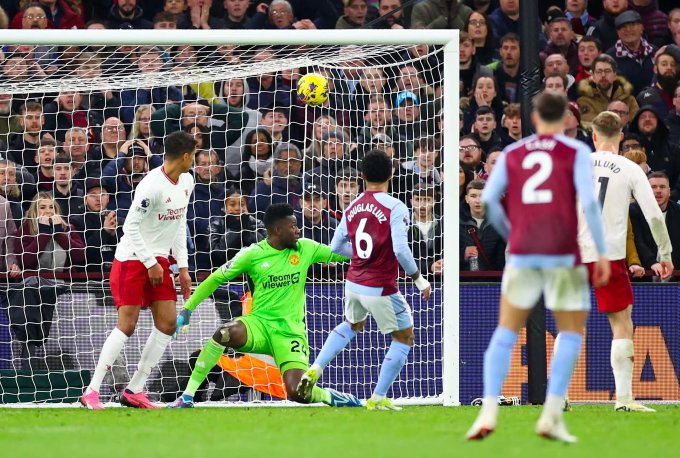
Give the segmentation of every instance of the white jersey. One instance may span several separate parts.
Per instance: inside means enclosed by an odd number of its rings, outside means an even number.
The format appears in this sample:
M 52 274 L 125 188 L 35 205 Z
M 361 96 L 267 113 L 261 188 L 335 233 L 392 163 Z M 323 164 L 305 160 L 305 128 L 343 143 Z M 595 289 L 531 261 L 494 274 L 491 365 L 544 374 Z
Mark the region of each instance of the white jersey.
M 596 191 L 602 210 L 608 258 L 612 261 L 626 259 L 626 245 L 628 226 L 629 207 L 632 196 L 637 201 L 649 225 L 655 240 L 659 247 L 659 252 L 662 260 L 670 260 L 671 246 L 663 215 L 656 201 L 646 176 L 639 166 L 623 156 L 605 152 L 591 153 Z M 598 258 L 595 244 L 586 225 L 581 211 L 579 215 L 579 229 L 578 240 L 581 251 L 582 261 L 586 263 L 595 262 Z
M 115 257 L 118 261 L 139 260 L 149 269 L 157 262 L 156 257 L 168 258 L 171 251 L 179 267 L 188 267 L 187 235 L 186 228 L 186 213 L 190 197 L 194 189 L 194 177 L 188 173 L 182 173 L 176 183 L 165 173 L 163 166 L 150 171 L 140 182 L 135 189 L 133 201 L 123 225 L 124 234 L 116 248 Z

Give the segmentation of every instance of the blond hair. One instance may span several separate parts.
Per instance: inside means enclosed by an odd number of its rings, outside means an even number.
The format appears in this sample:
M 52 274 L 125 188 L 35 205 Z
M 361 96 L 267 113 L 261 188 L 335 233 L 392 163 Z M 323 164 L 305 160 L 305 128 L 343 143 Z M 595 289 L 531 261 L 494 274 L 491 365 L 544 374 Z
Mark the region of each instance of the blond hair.
M 26 213 L 26 218 L 30 231 L 31 235 L 36 235 L 39 233 L 38 222 L 38 205 L 41 200 L 48 200 L 52 201 L 54 209 L 54 214 L 62 217 L 59 205 L 50 192 L 41 191 L 33 198 L 29 207 Z M 62 224 L 65 230 L 68 227 L 64 224 Z
M 594 118 L 592 122 L 592 130 L 600 137 L 608 139 L 615 139 L 620 136 L 623 126 L 621 119 L 617 114 L 610 111 L 603 111 Z
M 641 149 L 632 149 L 624 153 L 623 156 L 639 165 L 643 164 L 647 162 L 647 156 L 645 152 Z

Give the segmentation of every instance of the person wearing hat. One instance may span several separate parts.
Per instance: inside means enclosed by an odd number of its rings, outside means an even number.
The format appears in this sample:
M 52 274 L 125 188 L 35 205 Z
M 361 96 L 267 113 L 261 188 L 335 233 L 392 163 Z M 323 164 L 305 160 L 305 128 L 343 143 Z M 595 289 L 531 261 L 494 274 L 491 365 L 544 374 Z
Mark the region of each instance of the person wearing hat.
M 555 8 L 548 11 L 547 21 L 548 20 L 547 30 L 549 38 L 549 42 L 546 48 L 539 55 L 544 62 L 547 56 L 558 53 L 563 55 L 567 61 L 570 73 L 575 74 L 578 70 L 579 65 L 578 54 L 578 46 L 576 42 L 571 22 L 562 12 L 559 8 Z
M 109 271 L 114 259 L 115 248 L 123 234 L 122 227 L 123 221 L 119 221 L 115 211 L 106 209 L 110 200 L 110 195 L 102 185 L 100 179 L 90 178 L 85 181 L 85 194 L 81 202 L 81 206 L 75 215 L 71 215 L 69 219 L 74 228 L 81 234 L 85 242 L 85 267 L 87 271 L 103 273 Z
M 564 123 L 564 135 L 568 137 L 576 139 L 586 144 L 594 151 L 594 146 L 591 137 L 585 133 L 581 127 L 581 117 L 579 107 L 575 102 L 569 102 Z
M 397 93 L 392 111 L 392 125 L 390 132 L 393 138 L 398 137 L 406 146 L 405 154 L 409 159 L 412 155 L 414 141 L 426 134 L 426 128 L 421 120 L 420 105 L 420 98 L 412 91 L 406 90 Z
M 615 23 L 618 39 L 613 47 L 606 52 L 615 59 L 620 73 L 633 85 L 633 93 L 637 94 L 645 87 L 650 85 L 653 77 L 654 56 L 656 51 L 655 47 L 643 38 L 644 28 L 640 14 L 635 11 L 625 11 L 616 18 Z
M 332 236 L 339 223 L 337 219 L 328 214 L 328 193 L 325 192 L 320 184 L 313 182 L 306 182 L 303 189 L 301 208 L 296 213 L 296 217 L 298 221 L 298 225 L 302 230 L 301 236 L 326 245 L 330 243 Z
M 630 4 L 629 8 L 634 11 L 640 14 L 645 31 L 646 39 L 654 46 L 659 47 L 665 44 L 668 33 L 669 25 L 668 16 L 657 7 L 657 1 L 653 0 L 633 0 Z
M 628 0 L 603 0 L 602 4 L 603 10 L 599 19 L 591 26 L 587 28 L 586 35 L 591 36 L 598 39 L 602 45 L 602 49 L 607 50 L 613 46 L 618 39 L 615 23 L 616 18 L 622 13 L 628 9 Z

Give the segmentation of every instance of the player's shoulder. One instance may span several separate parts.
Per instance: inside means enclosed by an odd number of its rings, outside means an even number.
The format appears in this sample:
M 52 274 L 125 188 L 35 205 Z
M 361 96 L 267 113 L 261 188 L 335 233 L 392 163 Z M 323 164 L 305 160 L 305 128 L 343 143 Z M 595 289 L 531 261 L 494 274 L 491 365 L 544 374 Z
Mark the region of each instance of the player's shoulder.
M 398 209 L 402 207 L 406 208 L 405 204 L 402 201 L 387 193 L 382 192 L 374 194 L 374 197 L 380 204 L 389 209 L 392 210 Z
M 301 252 L 305 250 L 314 249 L 318 248 L 321 244 L 320 243 L 308 238 L 300 237 L 297 242 L 296 245 L 297 250 Z
M 188 185 L 192 187 L 193 187 L 195 183 L 195 179 L 193 175 L 193 174 L 186 172 L 188 173 L 182 173 L 180 176 L 180 182 L 186 183 Z

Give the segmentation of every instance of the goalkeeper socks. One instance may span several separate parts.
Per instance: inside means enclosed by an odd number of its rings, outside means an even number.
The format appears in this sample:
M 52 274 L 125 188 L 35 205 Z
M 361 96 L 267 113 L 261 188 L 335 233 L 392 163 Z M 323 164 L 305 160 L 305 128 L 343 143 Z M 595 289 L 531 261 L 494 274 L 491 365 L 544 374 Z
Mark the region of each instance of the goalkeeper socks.
M 311 395 L 309 402 L 312 403 L 323 403 L 331 406 L 331 397 L 330 393 L 326 390 L 318 386 L 314 386 L 312 390 Z
M 184 393 L 185 394 L 193 397 L 201 384 L 205 380 L 212 368 L 216 365 L 226 348 L 226 347 L 219 344 L 212 338 L 210 338 L 198 356 L 196 363 Z
M 166 335 L 154 327 L 148 338 L 141 355 L 138 365 L 138 369 L 134 374 L 127 388 L 134 393 L 138 393 L 142 391 L 145 383 L 152 370 L 159 362 L 166 348 L 172 339 L 172 335 Z
M 326 340 L 321 350 L 313 363 L 323 370 L 348 344 L 356 335 L 356 333 L 348 322 L 344 321 L 342 323 L 335 327 Z
M 101 350 L 100 356 L 92 378 L 89 387 L 92 390 L 99 392 L 101 384 L 106 374 L 120 353 L 129 337 L 116 327 L 115 327 L 107 338 Z
M 548 380 L 547 394 L 556 396 L 562 398 L 566 396 L 568 387 L 573 373 L 574 368 L 580 352 L 582 338 L 581 334 L 573 332 L 560 332 L 556 341 L 560 343 L 556 345 L 551 366 L 549 382 Z
M 405 363 L 411 348 L 410 346 L 393 340 L 382 364 L 379 375 L 374 394 L 380 396 L 386 396 L 387 392 L 392 384 L 399 374 L 402 368 Z
M 512 351 L 517 339 L 517 334 L 509 329 L 501 327 L 497 327 L 492 336 L 488 347 L 484 355 L 484 397 L 497 403 L 497 399 L 501 394 L 501 388 L 509 370 Z
M 627 404 L 633 401 L 632 388 L 632 375 L 634 363 L 633 359 L 634 355 L 633 339 L 613 339 L 611 347 L 611 364 L 615 380 L 616 392 L 616 400 L 621 403 Z

